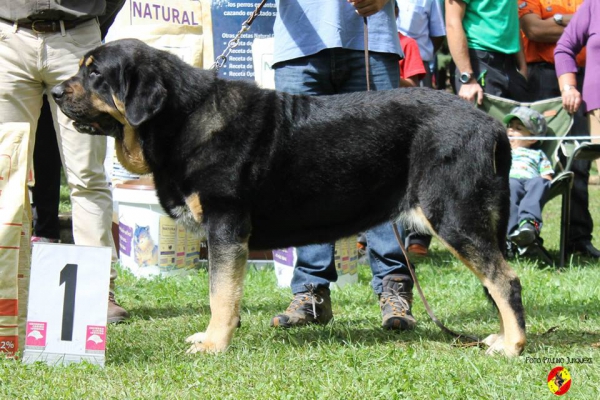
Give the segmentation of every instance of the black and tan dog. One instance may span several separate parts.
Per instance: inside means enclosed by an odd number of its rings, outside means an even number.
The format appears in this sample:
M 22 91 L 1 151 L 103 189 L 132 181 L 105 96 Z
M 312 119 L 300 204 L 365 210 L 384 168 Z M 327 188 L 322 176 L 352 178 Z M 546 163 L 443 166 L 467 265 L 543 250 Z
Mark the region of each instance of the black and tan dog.
M 432 232 L 480 279 L 500 312 L 501 332 L 486 339 L 490 352 L 502 352 L 512 357 L 521 353 L 525 343 L 525 325 L 520 282 L 503 257 L 509 208 L 510 145 L 502 125 L 458 97 L 438 91 L 422 89 L 383 91 L 319 97 L 296 96 L 259 88 L 251 83 L 218 79 L 214 72 L 193 68 L 171 54 L 150 47 L 137 40 L 122 40 L 98 47 L 83 57 L 78 74 L 51 90 L 55 100 L 81 133 L 115 136 L 119 161 L 129 170 L 138 174 L 153 173 L 160 204 L 169 215 L 194 231 L 202 227 L 207 234 L 209 251 L 211 319 L 206 331 L 187 338 L 193 344 L 190 351 L 223 351 L 229 346 L 239 318 L 248 249 L 270 249 L 332 241 L 386 221 L 402 219 L 420 229 Z

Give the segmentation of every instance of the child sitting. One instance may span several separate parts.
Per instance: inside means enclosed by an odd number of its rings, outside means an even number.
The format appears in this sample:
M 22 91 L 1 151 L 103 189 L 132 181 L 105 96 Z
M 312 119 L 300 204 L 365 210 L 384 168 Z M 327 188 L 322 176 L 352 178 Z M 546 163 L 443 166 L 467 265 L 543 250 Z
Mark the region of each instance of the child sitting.
M 516 107 L 502 120 L 507 126 L 507 135 L 511 138 L 512 158 L 512 164 L 510 172 L 510 189 L 511 207 L 507 234 L 509 240 L 519 246 L 519 254 L 524 254 L 529 246 L 538 239 L 542 224 L 542 211 L 554 172 L 549 160 L 541 150 L 533 148 L 537 140 L 526 139 L 531 136 L 542 136 L 546 135 L 547 123 L 543 116 L 538 112 L 527 107 Z

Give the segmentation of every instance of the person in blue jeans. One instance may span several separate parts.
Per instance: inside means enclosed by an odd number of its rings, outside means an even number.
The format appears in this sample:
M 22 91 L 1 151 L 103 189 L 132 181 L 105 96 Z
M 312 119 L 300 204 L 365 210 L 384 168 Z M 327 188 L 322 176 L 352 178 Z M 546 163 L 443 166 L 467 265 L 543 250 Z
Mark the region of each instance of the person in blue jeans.
M 397 33 L 394 11 L 394 2 L 383 0 L 368 0 L 315 2 L 307 0 L 288 1 L 276 0 L 278 12 L 274 27 L 275 49 L 274 54 L 275 85 L 277 90 L 293 94 L 317 95 L 329 95 L 367 90 L 365 56 L 364 50 L 363 17 L 368 17 L 369 78 L 371 90 L 385 90 L 399 88 L 399 60 L 403 56 Z M 412 293 L 413 282 L 406 266 L 406 261 L 396 240 L 391 223 L 384 223 L 365 232 L 368 257 L 373 274 L 372 287 L 379 298 L 384 328 L 404 330 L 414 328 L 416 321 L 411 313 Z M 284 313 L 277 315 L 271 320 L 271 326 L 289 327 L 313 323 L 327 324 L 332 318 L 329 283 L 338 280 L 334 262 L 334 243 L 303 246 L 297 249 L 297 259 L 291 284 L 294 297 L 290 305 Z

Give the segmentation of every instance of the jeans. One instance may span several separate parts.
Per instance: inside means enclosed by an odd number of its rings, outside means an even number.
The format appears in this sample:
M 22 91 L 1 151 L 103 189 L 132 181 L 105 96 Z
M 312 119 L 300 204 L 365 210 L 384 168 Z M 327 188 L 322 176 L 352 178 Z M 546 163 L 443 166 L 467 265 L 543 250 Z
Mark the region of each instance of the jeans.
M 524 220 L 532 220 L 540 223 L 540 228 L 542 221 L 542 208 L 545 203 L 548 192 L 550 188 L 550 180 L 540 177 L 536 177 L 529 179 L 520 179 L 510 178 L 510 198 L 511 202 L 509 222 L 508 227 L 507 234 L 509 234 L 519 227 L 519 223 Z
M 366 83 L 364 51 L 335 48 L 325 50 L 313 55 L 275 64 L 275 85 L 277 90 L 294 94 L 325 95 L 363 91 L 367 89 Z M 404 256 L 397 242 L 390 221 L 365 231 L 367 243 L 367 251 L 373 275 L 372 286 L 376 294 L 382 293 L 382 278 L 390 274 L 409 274 Z M 328 287 L 330 282 L 335 282 L 337 278 L 334 260 L 334 243 L 303 246 L 297 249 L 297 259 L 292 280 L 291 287 L 293 293 L 305 292 L 309 284 Z M 399 87 L 399 61 L 397 55 L 370 52 L 370 84 L 372 90 L 385 90 Z M 398 231 L 403 232 L 400 226 Z

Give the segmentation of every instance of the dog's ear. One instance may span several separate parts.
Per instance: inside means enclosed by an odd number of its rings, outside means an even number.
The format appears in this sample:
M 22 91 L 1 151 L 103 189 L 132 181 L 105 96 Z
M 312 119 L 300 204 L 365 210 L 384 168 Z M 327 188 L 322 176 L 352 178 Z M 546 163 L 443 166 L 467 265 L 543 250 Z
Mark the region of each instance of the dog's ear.
M 126 79 L 125 92 L 123 97 L 125 105 L 125 116 L 127 120 L 133 127 L 137 127 L 144 122 L 149 120 L 155 115 L 162 110 L 166 103 L 167 91 L 163 83 L 158 74 L 153 74 L 150 70 L 144 69 L 139 69 L 129 73 Z

